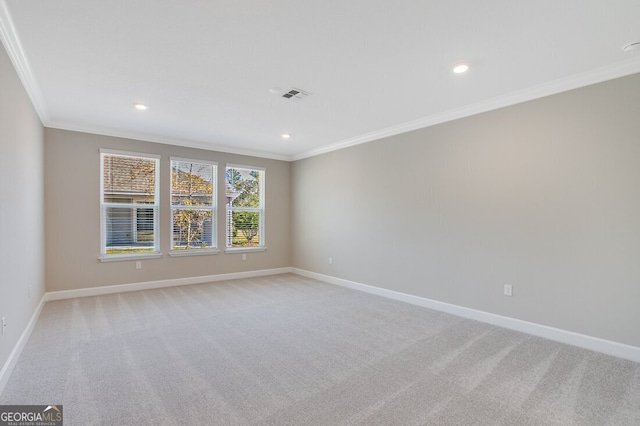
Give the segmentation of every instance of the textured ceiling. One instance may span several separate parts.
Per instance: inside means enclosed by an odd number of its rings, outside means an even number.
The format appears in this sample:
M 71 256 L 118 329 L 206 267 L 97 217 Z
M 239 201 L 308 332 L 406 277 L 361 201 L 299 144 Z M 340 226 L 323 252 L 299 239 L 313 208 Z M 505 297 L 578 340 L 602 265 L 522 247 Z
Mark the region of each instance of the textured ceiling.
M 636 0 L 508 0 L 322 1 L 281 0 L 267 1 L 66 0 L 44 1 L 0 0 L 0 34 L 45 126 L 291 160 L 629 74 L 640 71 L 640 53 L 624 52 L 622 46 L 640 40 L 640 2 Z M 277 87 L 285 92 L 294 87 L 311 93 L 300 101 L 287 100 L 269 90 Z M 461 77 L 450 72 L 452 65 L 462 61 L 470 63 L 470 71 Z M 145 112 L 132 107 L 137 101 L 149 106 Z M 287 141 L 279 137 L 283 132 L 292 134 Z

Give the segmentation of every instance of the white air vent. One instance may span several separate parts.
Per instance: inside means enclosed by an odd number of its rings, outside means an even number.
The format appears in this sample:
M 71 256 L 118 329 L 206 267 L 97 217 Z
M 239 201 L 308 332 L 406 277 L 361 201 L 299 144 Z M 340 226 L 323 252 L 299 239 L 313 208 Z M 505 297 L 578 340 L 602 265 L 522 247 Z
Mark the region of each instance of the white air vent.
M 294 101 L 298 101 L 303 99 L 310 95 L 310 93 L 301 89 L 293 88 L 281 96 L 284 97 L 282 98 L 289 99 Z

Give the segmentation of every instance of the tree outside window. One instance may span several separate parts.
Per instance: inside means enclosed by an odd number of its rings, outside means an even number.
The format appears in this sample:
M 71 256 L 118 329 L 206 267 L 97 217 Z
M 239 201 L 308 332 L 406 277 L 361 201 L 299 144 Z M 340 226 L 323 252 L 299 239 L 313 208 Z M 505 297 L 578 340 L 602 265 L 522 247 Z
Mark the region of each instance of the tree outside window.
M 216 247 L 215 228 L 215 187 L 216 165 L 211 163 L 181 159 L 171 159 L 171 201 L 172 223 L 172 250 L 179 250 L 210 249 Z
M 264 182 L 265 170 L 241 166 L 234 166 L 228 165 L 226 171 L 227 226 L 227 247 L 231 248 L 252 247 L 264 247 Z

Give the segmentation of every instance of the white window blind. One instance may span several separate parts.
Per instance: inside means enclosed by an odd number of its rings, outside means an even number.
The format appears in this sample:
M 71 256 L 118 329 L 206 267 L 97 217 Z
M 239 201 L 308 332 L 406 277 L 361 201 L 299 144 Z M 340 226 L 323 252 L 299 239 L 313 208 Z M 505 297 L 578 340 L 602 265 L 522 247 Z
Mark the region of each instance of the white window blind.
M 171 251 L 177 251 L 194 250 L 198 251 L 209 250 L 216 248 L 216 179 L 217 167 L 215 163 L 204 162 L 200 160 L 194 160 L 171 158 L 171 200 L 172 236 Z

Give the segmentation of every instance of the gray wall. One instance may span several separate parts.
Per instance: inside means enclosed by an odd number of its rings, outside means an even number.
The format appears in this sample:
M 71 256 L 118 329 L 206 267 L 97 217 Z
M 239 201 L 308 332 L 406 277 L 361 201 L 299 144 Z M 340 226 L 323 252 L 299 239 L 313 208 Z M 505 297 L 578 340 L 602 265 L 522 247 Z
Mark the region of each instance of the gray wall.
M 640 74 L 627 77 L 302 160 L 292 165 L 292 226 L 293 266 L 301 269 L 633 345 L 640 346 L 640 94 Z M 513 284 L 514 297 L 503 296 L 503 284 Z
M 221 274 L 284 267 L 290 266 L 290 163 L 281 161 L 216 152 L 63 130 L 45 129 L 45 200 L 46 222 L 46 279 L 47 291 L 54 291 Z M 217 255 L 169 257 L 170 231 L 169 188 L 170 156 L 218 161 L 218 181 L 224 183 L 224 168 L 226 162 L 266 167 L 266 213 L 265 240 L 268 250 L 264 252 L 247 253 L 247 261 L 242 261 L 241 254 L 225 254 L 223 250 Z M 164 256 L 160 259 L 142 260 L 142 270 L 135 270 L 135 260 L 102 263 L 98 259 L 100 252 L 100 172 L 100 157 L 98 151 L 102 148 L 161 155 L 160 182 L 160 248 Z M 224 250 L 224 189 L 218 193 L 218 244 Z
M 3 47 L 0 43 L 0 317 L 6 316 L 7 324 L 4 335 L 0 335 L 0 369 L 4 365 L 35 310 L 44 293 L 44 257 L 43 178 L 43 127 Z

